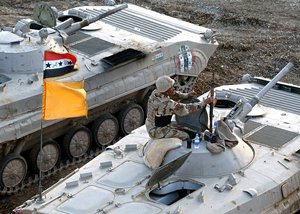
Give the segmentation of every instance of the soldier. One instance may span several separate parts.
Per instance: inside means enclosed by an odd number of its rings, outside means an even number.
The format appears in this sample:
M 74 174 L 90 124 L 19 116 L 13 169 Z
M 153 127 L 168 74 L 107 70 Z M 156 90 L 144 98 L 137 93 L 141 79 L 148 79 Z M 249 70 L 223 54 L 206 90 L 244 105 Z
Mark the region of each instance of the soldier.
M 181 129 L 177 124 L 171 123 L 171 117 L 175 114 L 181 116 L 183 116 L 196 111 L 202 108 L 207 104 L 215 102 L 215 99 L 209 98 L 197 103 L 185 104 L 175 101 L 177 98 L 184 99 L 192 97 L 196 95 L 194 91 L 187 93 L 183 93 L 176 91 L 173 86 L 175 81 L 171 78 L 167 76 L 163 76 L 158 78 L 156 82 L 156 89 L 152 93 L 149 98 L 148 103 L 148 108 L 147 117 L 145 122 L 148 134 L 152 138 L 170 138 L 175 137 L 180 139 L 185 140 L 189 138 L 189 134 Z

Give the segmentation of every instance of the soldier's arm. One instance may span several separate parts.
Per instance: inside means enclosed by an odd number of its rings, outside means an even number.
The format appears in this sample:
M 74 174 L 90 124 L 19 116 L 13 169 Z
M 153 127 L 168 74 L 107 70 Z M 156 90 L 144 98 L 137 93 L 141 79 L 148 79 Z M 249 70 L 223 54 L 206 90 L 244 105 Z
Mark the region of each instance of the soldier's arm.
M 201 102 L 186 104 L 175 102 L 177 101 L 170 100 L 170 105 L 176 115 L 183 116 L 184 116 L 190 113 L 195 112 L 200 109 L 204 108 L 207 104 L 209 104 L 215 100 L 211 98 L 206 98 L 208 99 L 205 99 Z
M 185 99 L 189 98 L 189 94 L 187 93 L 183 93 L 179 91 L 175 91 L 174 96 L 173 94 L 171 98 L 176 101 L 183 99 Z
M 176 101 L 178 100 L 185 99 L 193 97 L 196 97 L 197 95 L 198 94 L 194 91 L 190 91 L 189 93 L 184 93 L 179 91 L 175 91 L 175 93 L 172 97 L 172 99 L 176 100 Z

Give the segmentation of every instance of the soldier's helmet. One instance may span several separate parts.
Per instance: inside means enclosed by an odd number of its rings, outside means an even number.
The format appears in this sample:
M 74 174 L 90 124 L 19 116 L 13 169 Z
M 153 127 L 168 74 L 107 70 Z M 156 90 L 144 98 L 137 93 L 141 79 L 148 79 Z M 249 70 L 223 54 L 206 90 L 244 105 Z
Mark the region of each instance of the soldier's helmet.
M 156 85 L 157 91 L 162 93 L 163 92 L 167 91 L 169 89 L 173 86 L 175 81 L 171 78 L 168 76 L 163 76 L 159 77 L 156 81 Z

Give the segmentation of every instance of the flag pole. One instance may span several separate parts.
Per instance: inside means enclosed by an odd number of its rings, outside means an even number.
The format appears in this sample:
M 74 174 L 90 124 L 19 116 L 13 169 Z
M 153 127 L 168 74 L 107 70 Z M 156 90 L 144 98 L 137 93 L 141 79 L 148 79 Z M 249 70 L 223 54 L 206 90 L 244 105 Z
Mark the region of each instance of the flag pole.
M 38 199 L 37 197 L 36 203 L 40 204 L 44 202 L 43 198 L 42 197 L 42 192 L 43 188 L 42 183 L 42 169 L 41 171 L 43 159 L 42 158 L 43 150 L 42 152 L 43 144 L 43 116 L 42 118 L 43 112 L 43 96 L 42 94 L 42 99 L 41 114 L 40 133 L 40 159 L 39 176 L 38 194 Z M 43 84 L 42 87 L 44 87 Z

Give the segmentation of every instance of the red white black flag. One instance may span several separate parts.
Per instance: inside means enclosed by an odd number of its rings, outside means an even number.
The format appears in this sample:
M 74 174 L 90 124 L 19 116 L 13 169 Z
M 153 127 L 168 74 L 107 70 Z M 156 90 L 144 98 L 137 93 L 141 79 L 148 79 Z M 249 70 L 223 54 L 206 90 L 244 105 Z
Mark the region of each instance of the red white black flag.
M 68 53 L 58 53 L 51 51 L 45 51 L 44 54 L 44 74 L 43 79 L 47 78 L 58 77 L 65 75 L 74 71 L 74 66 L 77 60 L 75 55 Z

